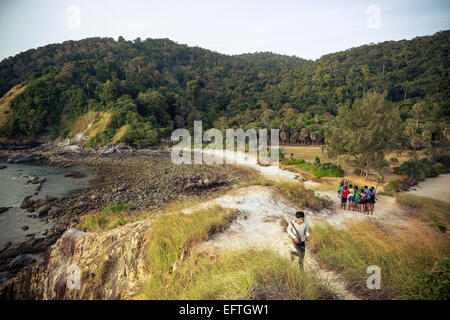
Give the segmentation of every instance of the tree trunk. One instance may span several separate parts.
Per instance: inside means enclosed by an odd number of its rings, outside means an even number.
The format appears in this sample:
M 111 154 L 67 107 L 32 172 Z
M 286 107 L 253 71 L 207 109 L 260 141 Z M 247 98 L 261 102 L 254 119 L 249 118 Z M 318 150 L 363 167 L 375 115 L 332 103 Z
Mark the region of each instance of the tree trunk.
M 366 160 L 366 182 L 368 180 L 369 172 L 369 167 L 368 160 Z

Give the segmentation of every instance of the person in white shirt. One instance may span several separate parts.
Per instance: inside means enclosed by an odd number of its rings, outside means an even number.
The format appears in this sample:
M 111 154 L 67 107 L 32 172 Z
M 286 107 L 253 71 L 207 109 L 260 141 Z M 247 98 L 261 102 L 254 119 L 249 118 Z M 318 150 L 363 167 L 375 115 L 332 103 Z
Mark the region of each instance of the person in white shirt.
M 311 240 L 311 236 L 308 230 L 308 223 L 305 219 L 304 211 L 297 211 L 295 215 L 297 218 L 289 222 L 287 229 L 288 234 L 290 235 L 293 240 L 295 247 L 299 254 L 299 263 L 302 264 L 305 251 L 305 241 Z

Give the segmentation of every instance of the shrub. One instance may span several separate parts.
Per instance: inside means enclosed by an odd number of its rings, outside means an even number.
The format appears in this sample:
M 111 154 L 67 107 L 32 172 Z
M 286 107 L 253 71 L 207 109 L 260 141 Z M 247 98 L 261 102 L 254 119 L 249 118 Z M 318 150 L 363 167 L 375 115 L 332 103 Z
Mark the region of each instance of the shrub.
M 338 166 L 334 164 L 330 163 L 323 163 L 318 166 L 318 167 L 314 166 L 314 167 L 311 171 L 317 178 L 326 177 L 340 177 L 343 175 L 344 171 Z
M 79 229 L 86 232 L 89 231 L 107 230 L 115 228 L 124 225 L 128 222 L 130 218 L 128 214 L 129 206 L 123 202 L 118 204 L 114 203 L 110 203 L 103 211 L 96 213 L 92 215 L 87 215 L 82 217 L 80 222 Z
M 99 133 L 93 137 L 90 138 L 86 143 L 86 147 L 90 148 L 94 148 L 97 146 L 101 145 L 105 145 L 112 141 L 115 132 L 113 128 L 109 128 L 104 131 Z
M 321 163 L 319 158 L 316 155 L 315 164 L 308 163 L 304 159 L 300 159 L 285 160 L 281 162 L 284 165 L 295 165 L 299 168 L 306 171 L 311 172 L 314 176 L 318 178 L 325 177 L 339 177 L 343 175 L 344 171 L 338 166 L 329 162 L 325 163 Z
M 320 166 L 321 162 L 319 157 L 317 156 L 315 156 L 314 162 L 314 166 L 316 167 Z
M 305 163 L 305 160 L 300 158 L 296 159 L 286 160 L 284 160 L 280 162 L 284 165 L 299 165 Z
M 441 154 L 443 155 L 439 155 L 435 157 L 434 156 L 434 161 L 435 161 L 442 164 L 444 169 L 444 172 L 450 172 L 450 155 L 446 154 Z
M 428 159 L 428 158 L 424 158 L 420 160 L 412 160 L 404 162 L 401 166 L 394 168 L 394 173 L 399 174 L 403 174 L 413 178 L 418 181 L 421 181 L 429 177 L 436 177 L 441 173 L 442 169 L 436 165 L 435 167 L 435 162 Z
M 150 146 L 154 146 L 158 144 L 160 140 L 160 136 L 158 131 L 152 128 L 152 126 L 148 123 L 138 122 L 130 128 L 125 134 L 121 140 L 122 141 L 138 148 L 142 148 Z
M 383 189 L 384 193 L 392 196 L 393 195 L 399 192 L 403 191 L 403 183 L 398 180 L 396 180 L 389 182 Z
M 437 228 L 441 231 L 445 233 L 447 230 L 447 226 L 443 223 L 440 221 L 436 220 L 432 222 L 430 226 Z
M 285 154 L 283 150 L 280 148 L 278 148 L 279 152 L 279 159 L 282 160 L 285 158 Z M 272 148 L 269 148 L 269 150 L 267 154 L 268 158 L 269 157 L 271 156 Z
M 391 159 L 389 160 L 391 164 L 398 164 L 399 162 L 398 158 L 394 157 L 391 157 L 393 158 L 389 158 Z
M 129 209 L 129 206 L 122 201 L 122 202 L 118 204 L 114 203 L 110 203 L 105 209 L 106 212 L 110 211 L 115 213 L 119 213 L 130 210 Z

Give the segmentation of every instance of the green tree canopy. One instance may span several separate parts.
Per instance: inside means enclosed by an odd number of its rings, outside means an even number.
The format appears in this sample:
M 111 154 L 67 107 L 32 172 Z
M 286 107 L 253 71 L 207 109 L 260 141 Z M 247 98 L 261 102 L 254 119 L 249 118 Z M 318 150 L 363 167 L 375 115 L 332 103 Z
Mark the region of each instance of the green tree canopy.
M 348 159 L 368 177 L 370 167 L 377 167 L 382 164 L 386 152 L 394 148 L 396 144 L 396 138 L 399 127 L 400 120 L 398 111 L 390 102 L 386 100 L 386 93 L 378 93 L 374 91 L 368 91 L 362 99 L 357 99 L 352 106 L 343 106 L 339 109 L 339 113 L 332 124 L 327 131 L 327 151 L 330 157 L 334 157 L 342 155 L 348 157 Z

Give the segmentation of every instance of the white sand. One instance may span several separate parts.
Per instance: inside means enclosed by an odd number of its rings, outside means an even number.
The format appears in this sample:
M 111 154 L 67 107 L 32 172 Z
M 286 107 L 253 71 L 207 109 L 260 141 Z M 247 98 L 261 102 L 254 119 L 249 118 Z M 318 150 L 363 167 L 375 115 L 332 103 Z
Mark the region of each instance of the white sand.
M 450 203 L 450 174 L 444 174 L 434 178 L 429 178 L 421 182 L 415 187 L 411 189 L 413 190 L 408 192 L 420 196 L 427 197 L 443 201 Z

